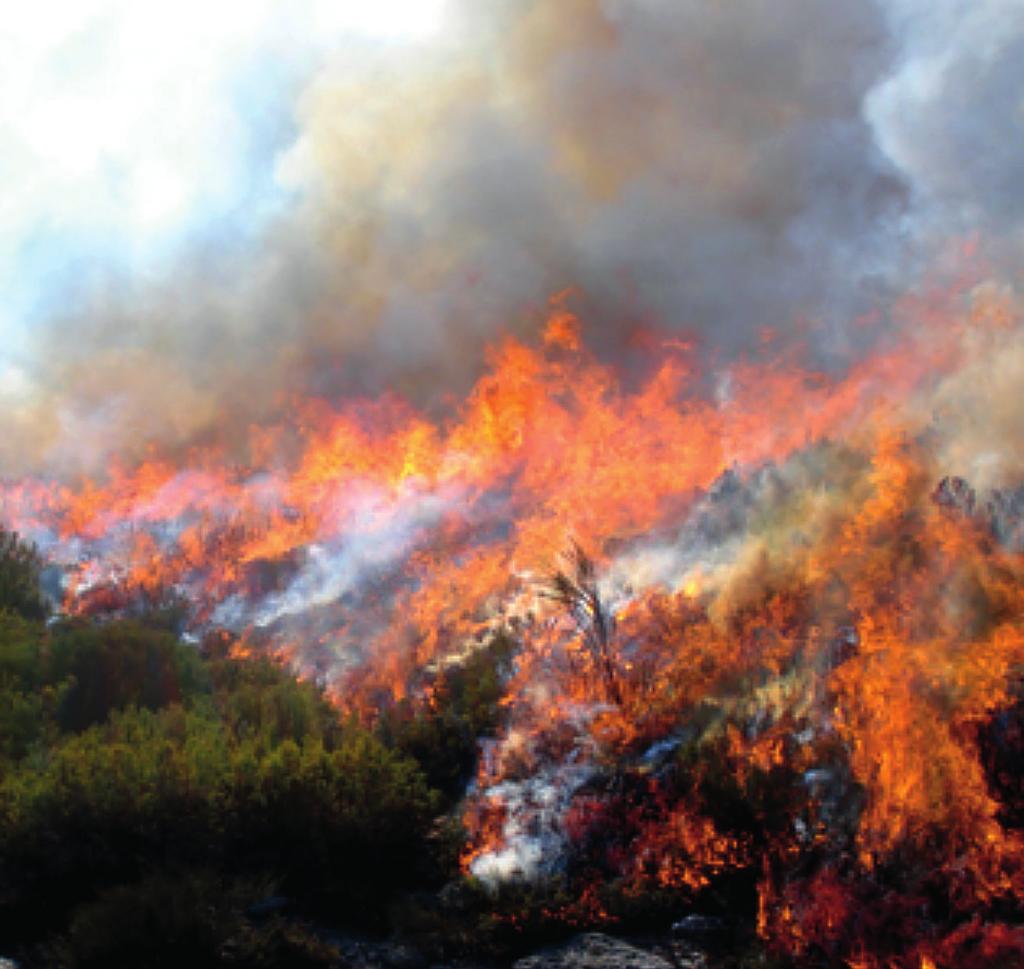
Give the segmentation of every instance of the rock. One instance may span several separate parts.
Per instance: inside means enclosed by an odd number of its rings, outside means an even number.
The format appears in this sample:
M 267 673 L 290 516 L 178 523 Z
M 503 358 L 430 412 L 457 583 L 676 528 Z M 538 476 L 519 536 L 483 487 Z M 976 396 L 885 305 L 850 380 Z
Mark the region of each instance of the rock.
M 716 917 L 697 914 L 690 914 L 672 925 L 672 934 L 678 936 L 697 939 L 720 935 L 726 931 L 727 925 L 723 919 Z
M 672 964 L 678 969 L 709 969 L 708 957 L 704 952 L 683 940 L 676 939 L 669 942 L 667 946 Z
M 563 946 L 545 951 L 517 960 L 513 965 L 513 969 L 672 969 L 672 964 L 662 957 L 624 942 L 599 933 L 589 933 L 575 938 Z
M 986 506 L 986 514 L 990 531 L 999 542 L 1010 551 L 1018 554 L 1024 550 L 1024 486 L 1009 490 L 994 490 Z
M 423 955 L 410 947 L 394 941 L 374 941 L 335 934 L 329 941 L 338 948 L 343 964 L 351 969 L 426 969 L 427 961 Z
M 736 470 L 731 468 L 723 472 L 710 487 L 704 501 L 700 503 L 692 524 L 697 536 L 706 543 L 714 545 L 722 544 L 731 536 L 744 530 L 754 502 L 753 490 L 745 484 Z
M 932 493 L 932 500 L 938 505 L 951 513 L 958 513 L 966 517 L 973 516 L 976 504 L 976 494 L 965 479 L 957 476 L 945 476 Z

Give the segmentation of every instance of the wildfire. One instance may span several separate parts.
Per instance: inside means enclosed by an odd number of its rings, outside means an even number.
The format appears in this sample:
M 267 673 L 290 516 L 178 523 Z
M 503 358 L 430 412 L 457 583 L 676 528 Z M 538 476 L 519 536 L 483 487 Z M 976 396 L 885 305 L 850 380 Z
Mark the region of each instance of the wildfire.
M 241 635 L 235 650 L 273 650 L 327 682 L 340 707 L 365 715 L 406 696 L 429 698 L 430 673 L 500 628 L 514 629 L 519 649 L 506 689 L 507 724 L 481 767 L 466 814 L 465 870 L 480 875 L 530 867 L 514 839 L 534 837 L 546 865 L 566 845 L 585 863 L 635 886 L 670 887 L 695 896 L 725 870 L 758 869 L 761 934 L 789 953 L 822 952 L 852 965 L 946 965 L 959 952 L 1021 952 L 1019 930 L 975 915 L 1024 897 L 1024 841 L 1007 823 L 982 757 L 983 735 L 996 712 L 1009 706 L 1024 663 L 1024 562 L 998 531 L 965 482 L 946 480 L 925 402 L 938 383 L 995 345 L 954 316 L 932 318 L 840 379 L 813 372 L 786 356 L 768 363 L 740 362 L 711 390 L 689 346 L 650 341 L 646 372 L 627 381 L 585 349 L 580 322 L 559 303 L 538 347 L 507 338 L 491 350 L 488 369 L 453 416 L 436 423 L 399 399 L 301 403 L 295 423 L 253 430 L 247 467 L 206 448 L 181 465 L 160 457 L 75 485 L 22 481 L 3 487 L 7 523 L 37 540 L 66 571 L 64 608 L 70 612 L 153 603 L 172 591 L 191 604 L 191 629 L 228 628 Z M 750 790 L 769 777 L 787 794 L 780 805 L 766 805 L 757 831 L 722 830 L 715 822 L 708 790 Z M 913 884 L 871 924 L 869 878 L 915 852 L 932 860 L 930 879 Z M 871 931 L 903 938 L 886 918 L 920 927 L 918 947 L 872 956 Z M 571 539 L 579 550 L 556 603 L 540 588 Z M 630 784 L 614 793 L 600 790 L 601 758 L 631 758 Z M 920 912 L 941 895 L 957 936 L 929 938 Z M 713 748 L 720 777 L 699 756 Z

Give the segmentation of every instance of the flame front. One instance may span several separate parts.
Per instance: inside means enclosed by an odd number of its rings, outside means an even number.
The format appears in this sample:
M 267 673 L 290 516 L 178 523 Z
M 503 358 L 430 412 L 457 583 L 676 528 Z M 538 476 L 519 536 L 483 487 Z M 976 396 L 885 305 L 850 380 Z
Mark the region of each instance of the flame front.
M 174 594 L 187 600 L 192 631 L 226 626 L 239 636 L 237 649 L 274 651 L 326 682 L 340 708 L 367 718 L 403 697 L 427 702 L 432 674 L 501 629 L 511 631 L 518 648 L 505 695 L 507 723 L 486 754 L 466 810 L 465 870 L 494 878 L 552 863 L 561 845 L 637 891 L 653 885 L 695 895 L 725 870 L 758 870 L 761 935 L 790 954 L 814 953 L 852 965 L 936 965 L 1024 951 L 1020 930 L 998 916 L 1024 894 L 1024 846 L 986 769 L 986 737 L 997 714 L 1012 707 L 1024 660 L 1024 559 L 999 522 L 1010 492 L 991 490 L 986 505 L 942 463 L 963 444 L 942 423 L 960 379 L 1024 339 L 1024 332 L 1006 312 L 959 313 L 956 292 L 939 301 L 945 311 L 910 303 L 915 325 L 840 379 L 815 372 L 792 360 L 733 364 L 711 384 L 686 345 L 649 339 L 648 357 L 626 379 L 588 353 L 579 322 L 557 302 L 538 347 L 507 339 L 492 349 L 487 372 L 449 418 L 435 421 L 396 397 L 348 402 L 296 401 L 291 420 L 252 430 L 244 463 L 213 448 L 195 449 L 183 463 L 158 454 L 136 468 L 114 467 L 103 482 L 9 482 L 1 493 L 7 523 L 36 540 L 65 571 L 65 610 L 127 609 Z M 700 760 L 670 784 L 659 766 L 691 741 L 697 721 L 727 783 L 746 789 L 769 778 L 783 793 L 753 830 L 721 830 L 710 814 L 706 790 L 721 783 Z M 594 564 L 591 611 L 571 620 L 539 588 L 572 541 Z M 873 875 L 914 854 L 930 859 L 930 876 L 881 901 L 870 898 Z M 634 758 L 631 788 L 610 793 L 593 784 L 601 760 Z M 528 829 L 549 838 L 533 856 L 513 844 Z M 937 935 L 928 908 L 945 908 L 950 932 Z M 606 629 L 587 628 L 600 601 L 608 611 Z M 842 844 L 840 819 L 853 817 L 855 837 Z

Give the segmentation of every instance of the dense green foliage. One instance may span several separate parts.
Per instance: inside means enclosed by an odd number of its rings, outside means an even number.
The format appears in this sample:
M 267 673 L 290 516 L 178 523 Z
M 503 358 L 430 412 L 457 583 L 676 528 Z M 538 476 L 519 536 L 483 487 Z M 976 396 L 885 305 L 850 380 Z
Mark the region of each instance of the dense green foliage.
M 40 578 L 42 570 L 42 561 L 35 547 L 20 541 L 18 535 L 0 526 L 0 612 L 12 612 L 29 618 L 42 619 L 47 615 L 48 607 L 41 591 Z
M 458 797 L 473 774 L 477 756 L 479 738 L 493 734 L 498 726 L 499 702 L 503 695 L 503 677 L 508 671 L 514 643 L 507 636 L 499 634 L 486 645 L 460 663 L 440 671 L 433 685 L 433 704 L 425 710 L 407 702 L 382 712 L 377 731 L 384 742 L 417 761 L 425 772 L 430 783 L 450 801 Z
M 217 958 L 248 945 L 239 912 L 272 890 L 285 895 L 294 910 L 337 923 L 379 928 L 390 899 L 432 877 L 430 829 L 442 802 L 416 761 L 356 724 L 343 724 L 315 685 L 299 681 L 271 660 L 232 659 L 215 640 L 203 650 L 180 642 L 163 628 L 135 621 L 43 623 L 5 611 L 0 622 L 0 952 L 30 951 L 42 941 L 61 936 L 54 961 L 88 966 L 93 950 L 102 965 L 105 931 L 125 928 L 112 912 L 145 908 L 153 924 L 137 944 L 174 948 L 160 933 Z M 184 910 L 205 892 L 234 902 L 201 918 Z M 172 883 L 181 899 L 172 906 L 160 902 Z

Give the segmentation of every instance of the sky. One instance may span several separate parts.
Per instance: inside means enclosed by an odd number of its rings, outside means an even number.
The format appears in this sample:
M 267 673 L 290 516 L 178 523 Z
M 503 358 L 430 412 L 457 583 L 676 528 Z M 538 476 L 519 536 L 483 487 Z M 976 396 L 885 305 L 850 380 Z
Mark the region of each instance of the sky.
M 129 460 L 152 442 L 171 448 L 272 420 L 295 394 L 335 397 L 395 391 L 429 408 L 460 393 L 479 370 L 487 345 L 504 333 L 535 334 L 551 295 L 571 287 L 592 347 L 609 359 L 622 358 L 641 325 L 687 334 L 714 361 L 754 353 L 767 330 L 806 342 L 825 368 L 843 368 L 879 338 L 897 299 L 968 248 L 1001 285 L 1015 289 L 1024 235 L 1024 0 L 853 0 L 840 4 L 795 0 L 700 3 L 683 0 L 349 0 L 184 0 L 174 5 L 138 0 L 38 0 L 7 12 L 0 28 L 0 401 L 0 473 L 96 474 L 117 454 Z
M 4 267 L 3 325 L 16 331 L 59 311 L 61 298 L 103 273 L 151 273 L 167 268 L 168 260 L 206 233 L 231 235 L 256 229 L 289 195 L 275 176 L 275 158 L 295 134 L 294 102 L 311 70 L 344 44 L 420 43 L 438 29 L 443 2 L 307 2 L 287 3 L 186 0 L 173 6 L 145 1 L 42 0 L 7 14 L 0 35 L 0 122 L 4 193 L 0 238 Z

